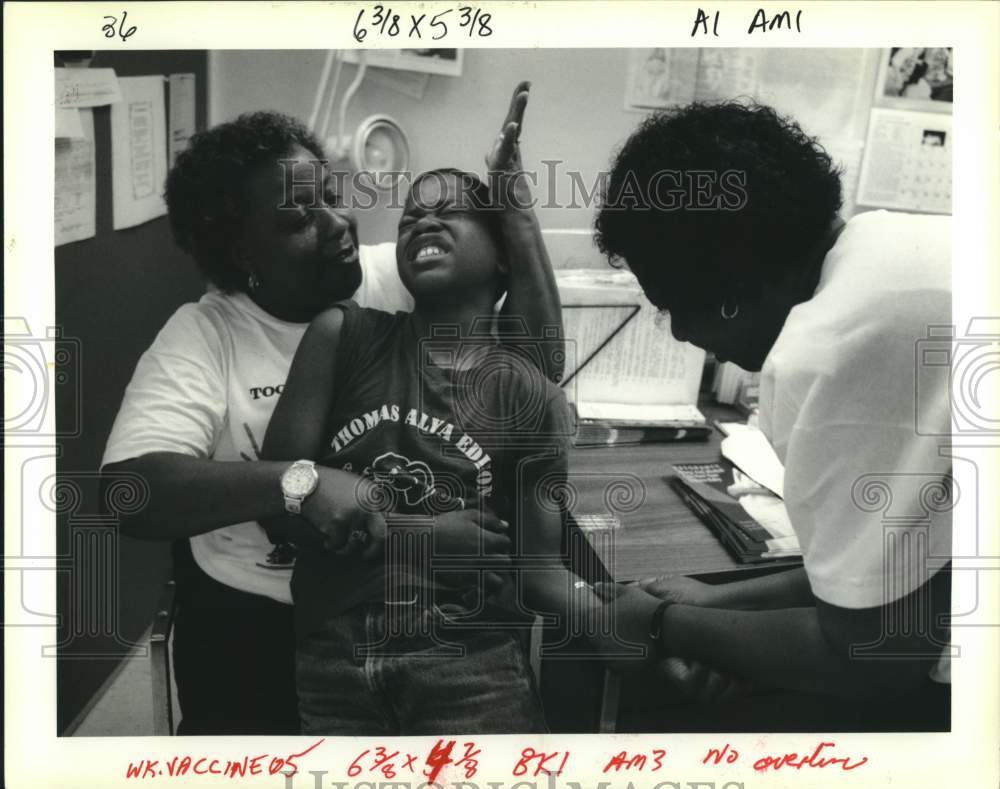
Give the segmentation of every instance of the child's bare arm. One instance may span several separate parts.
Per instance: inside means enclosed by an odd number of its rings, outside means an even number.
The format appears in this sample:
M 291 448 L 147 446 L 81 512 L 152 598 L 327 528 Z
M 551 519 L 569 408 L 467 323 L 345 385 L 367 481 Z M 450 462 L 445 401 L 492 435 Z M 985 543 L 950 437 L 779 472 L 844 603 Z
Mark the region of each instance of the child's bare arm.
M 318 316 L 306 331 L 296 353 L 282 393 L 267 429 L 261 452 L 262 459 L 271 460 L 317 459 L 322 455 L 336 386 L 335 365 L 344 317 L 341 309 L 333 308 Z M 362 499 L 357 486 L 369 484 L 359 477 L 337 469 L 316 468 L 320 478 L 318 488 L 305 502 L 302 513 L 316 533 L 304 527 L 301 521 L 291 524 L 284 518 L 261 522 L 275 540 L 276 535 L 299 542 L 305 540 L 321 540 L 326 548 L 335 550 L 344 547 L 351 532 L 363 529 L 378 539 L 384 533 L 384 523 L 377 523 L 381 516 L 363 510 L 357 503 Z M 367 552 L 376 553 L 381 540 L 373 539 Z
M 333 308 L 319 315 L 307 329 L 297 350 L 283 390 L 267 429 L 261 453 L 262 459 L 277 460 L 316 459 L 321 454 L 326 435 L 329 414 L 334 395 L 335 363 L 344 313 L 338 308 Z
M 510 270 L 507 297 L 502 310 L 503 316 L 523 321 L 531 341 L 546 338 L 545 342 L 534 342 L 534 348 L 527 348 L 543 374 L 552 381 L 559 381 L 563 373 L 562 313 L 557 284 L 533 207 L 533 199 L 528 179 L 523 173 L 519 147 L 519 140 L 523 127 L 523 117 L 529 95 L 530 83 L 521 81 L 515 89 L 500 132 L 486 160 L 491 191 L 501 206 L 500 218 L 505 254 Z M 499 337 L 502 342 L 524 345 L 526 339 L 517 327 L 506 336 L 501 321 Z

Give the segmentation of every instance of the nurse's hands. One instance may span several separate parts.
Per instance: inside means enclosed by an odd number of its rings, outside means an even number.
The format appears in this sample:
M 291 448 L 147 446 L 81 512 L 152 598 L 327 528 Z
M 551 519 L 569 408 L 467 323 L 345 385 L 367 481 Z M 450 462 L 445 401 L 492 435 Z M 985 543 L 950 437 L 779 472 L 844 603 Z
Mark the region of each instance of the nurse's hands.
M 650 633 L 650 623 L 661 601 L 634 585 L 626 585 L 598 583 L 594 585 L 594 591 L 603 601 L 611 623 L 612 635 L 608 638 L 603 637 L 592 639 L 608 668 L 624 673 L 633 673 L 651 665 L 657 660 L 660 652 L 660 645 L 654 642 Z M 645 647 L 644 655 L 626 654 L 626 649 L 632 651 L 636 646 Z
M 691 599 L 704 599 L 701 587 L 711 587 L 688 578 L 671 578 L 651 579 L 635 584 L 626 584 L 603 583 L 595 585 L 595 591 L 609 605 L 616 605 L 616 616 L 621 620 L 636 617 L 632 610 L 637 607 L 646 616 L 645 625 L 648 631 L 651 616 L 648 599 L 654 600 L 656 606 L 662 601 L 692 605 Z M 734 677 L 715 670 L 700 661 L 674 656 L 668 656 L 657 660 L 655 667 L 657 674 L 669 684 L 685 699 L 707 704 L 723 702 L 745 691 L 745 686 Z M 664 646 L 656 645 L 661 655 Z
M 670 602 L 703 607 L 713 607 L 715 586 L 683 576 L 663 576 L 644 579 L 637 582 L 640 588 L 662 600 Z

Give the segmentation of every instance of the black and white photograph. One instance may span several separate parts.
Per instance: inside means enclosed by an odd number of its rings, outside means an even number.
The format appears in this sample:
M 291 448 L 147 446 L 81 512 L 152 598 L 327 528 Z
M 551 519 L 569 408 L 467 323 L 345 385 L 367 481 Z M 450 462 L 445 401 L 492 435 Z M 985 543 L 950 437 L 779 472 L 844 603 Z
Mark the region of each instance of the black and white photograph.
M 952 47 L 892 47 L 882 53 L 882 62 L 880 70 L 879 87 L 883 106 L 905 107 L 930 111 L 949 112 L 954 101 L 954 56 Z
M 961 213 L 996 197 L 996 156 L 984 167 L 967 158 L 995 143 L 998 111 L 983 94 L 953 96 L 957 38 L 939 25 L 942 47 L 856 46 L 850 37 L 752 39 L 735 7 L 729 40 L 690 34 L 697 7 L 656 47 L 511 39 L 505 20 L 532 20 L 529 8 L 403 3 L 313 10 L 338 24 L 338 49 L 254 33 L 213 46 L 143 43 L 150 20 L 139 7 L 109 18 L 93 49 L 42 48 L 28 57 L 46 120 L 4 148 L 7 165 L 49 144 L 54 156 L 13 175 L 51 184 L 53 202 L 15 200 L 18 181 L 6 181 L 4 364 L 6 513 L 6 660 L 44 677 L 33 703 L 41 752 L 78 754 L 86 785 L 127 786 L 145 780 L 269 786 L 570 786 L 586 778 L 616 786 L 763 785 L 769 772 L 791 787 L 847 780 L 870 787 L 946 774 L 929 745 L 970 738 L 968 787 L 996 779 L 996 547 L 990 470 L 995 466 L 1000 318 L 981 305 L 994 274 L 984 215 Z M 997 46 L 966 23 L 966 63 L 997 63 Z M 933 42 L 915 26 L 886 27 L 880 43 Z M 60 786 L 71 757 L 47 756 L 43 785 Z M 1000 30 L 1000 15 L 973 4 L 964 13 L 984 30 Z M 997 103 L 997 72 L 962 76 Z M 23 687 L 7 699 L 7 735 L 27 701 Z M 7 75 L 8 92 L 27 102 L 21 74 Z M 436 46 L 431 17 L 455 28 Z M 588 20 L 611 7 L 573 3 Z

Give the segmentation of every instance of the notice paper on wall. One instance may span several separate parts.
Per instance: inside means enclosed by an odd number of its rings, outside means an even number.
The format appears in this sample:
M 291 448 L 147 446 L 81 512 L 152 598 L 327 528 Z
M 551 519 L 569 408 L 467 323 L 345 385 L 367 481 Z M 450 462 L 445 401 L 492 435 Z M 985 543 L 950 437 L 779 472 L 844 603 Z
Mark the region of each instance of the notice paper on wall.
M 94 130 L 93 113 L 91 109 L 75 110 L 81 134 L 78 138 L 56 138 L 55 143 L 54 239 L 56 246 L 93 237 L 95 233 L 95 212 L 96 198 Z
M 81 117 L 81 110 L 73 108 L 67 109 L 55 108 L 55 138 L 80 139 L 84 137 L 84 132 Z
M 114 70 L 110 68 L 55 68 L 55 107 L 60 108 L 82 108 L 107 105 L 119 102 L 121 98 L 119 83 Z
M 189 139 L 195 132 L 195 110 L 196 78 L 194 74 L 186 73 L 184 74 L 170 74 L 169 79 L 169 137 L 169 161 L 172 168 L 179 153 L 187 147 Z
M 131 227 L 165 214 L 167 209 L 162 193 L 167 171 L 165 106 L 163 76 L 150 76 L 121 78 L 119 82 L 123 100 L 111 105 L 113 213 L 115 230 Z
M 952 186 L 952 142 L 951 115 L 876 108 L 872 110 L 856 201 L 860 205 L 932 213 L 950 213 Z

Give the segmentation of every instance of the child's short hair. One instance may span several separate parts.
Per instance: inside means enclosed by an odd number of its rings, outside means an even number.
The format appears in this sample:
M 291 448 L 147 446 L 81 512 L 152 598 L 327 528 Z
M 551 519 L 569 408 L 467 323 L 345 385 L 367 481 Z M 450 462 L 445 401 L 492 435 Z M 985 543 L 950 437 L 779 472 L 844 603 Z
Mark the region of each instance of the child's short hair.
M 418 185 L 424 180 L 432 178 L 444 181 L 446 177 L 453 177 L 459 182 L 460 188 L 457 197 L 461 207 L 471 209 L 485 218 L 491 236 L 502 257 L 506 258 L 500 222 L 500 206 L 495 203 L 489 186 L 475 173 L 451 167 L 441 167 L 425 171 L 416 176 L 410 184 L 408 199 L 418 203 L 419 197 Z M 497 296 L 498 300 L 507 291 L 508 277 L 504 276 Z

